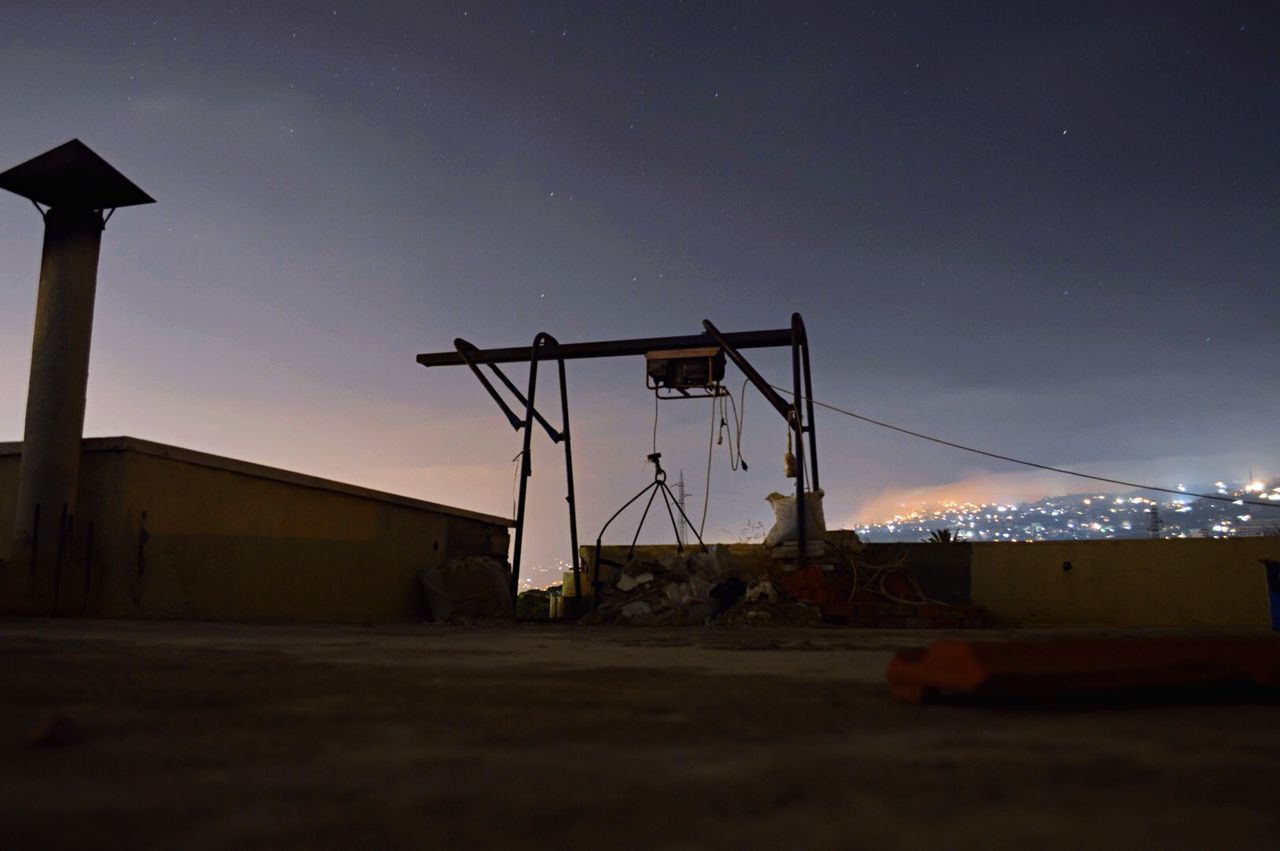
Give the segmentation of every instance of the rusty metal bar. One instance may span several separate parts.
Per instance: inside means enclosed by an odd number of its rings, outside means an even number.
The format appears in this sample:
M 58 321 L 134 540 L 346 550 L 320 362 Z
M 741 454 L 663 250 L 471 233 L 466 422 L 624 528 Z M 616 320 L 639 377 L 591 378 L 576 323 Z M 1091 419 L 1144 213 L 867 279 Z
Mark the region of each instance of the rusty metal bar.
M 709 334 L 558 344 L 539 355 L 541 359 L 557 358 L 565 360 L 641 355 L 651 350 L 705 347 L 719 345 Z M 793 345 L 793 330 L 788 328 L 722 334 L 723 339 L 737 349 L 781 347 Z M 480 364 L 526 362 L 532 360 L 532 347 L 505 348 L 468 350 L 467 354 L 473 363 Z M 467 362 L 455 349 L 450 351 L 419 354 L 415 360 L 425 367 L 463 365 Z

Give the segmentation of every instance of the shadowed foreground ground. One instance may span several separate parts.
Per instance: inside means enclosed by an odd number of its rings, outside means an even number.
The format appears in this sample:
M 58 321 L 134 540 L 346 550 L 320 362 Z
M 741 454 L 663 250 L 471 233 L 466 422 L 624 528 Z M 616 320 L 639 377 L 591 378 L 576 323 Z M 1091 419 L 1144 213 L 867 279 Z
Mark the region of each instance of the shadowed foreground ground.
M 1237 705 L 1062 711 L 906 706 L 891 702 L 882 675 L 892 648 L 925 644 L 938 634 L 897 631 L 704 628 L 675 630 L 565 627 L 272 627 L 175 623 L 0 620 L 0 847 L 278 848 L 295 847 L 475 846 L 844 848 L 851 847 L 1273 847 L 1280 835 L 1280 705 Z M 30 730 L 56 712 L 71 718 L 84 732 L 81 740 L 56 749 L 32 744 Z

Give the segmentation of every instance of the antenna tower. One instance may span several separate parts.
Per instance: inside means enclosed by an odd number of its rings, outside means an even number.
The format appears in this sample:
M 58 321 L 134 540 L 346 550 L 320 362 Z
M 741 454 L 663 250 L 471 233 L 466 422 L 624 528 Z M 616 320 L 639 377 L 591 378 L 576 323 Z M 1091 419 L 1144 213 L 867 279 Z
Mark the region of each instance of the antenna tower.
M 679 477 L 676 483 L 676 500 L 681 510 L 681 516 L 679 517 L 677 529 L 677 537 L 681 546 L 685 546 L 687 539 L 687 524 L 684 517 L 684 512 L 687 494 L 683 476 L 683 470 L 681 467 Z

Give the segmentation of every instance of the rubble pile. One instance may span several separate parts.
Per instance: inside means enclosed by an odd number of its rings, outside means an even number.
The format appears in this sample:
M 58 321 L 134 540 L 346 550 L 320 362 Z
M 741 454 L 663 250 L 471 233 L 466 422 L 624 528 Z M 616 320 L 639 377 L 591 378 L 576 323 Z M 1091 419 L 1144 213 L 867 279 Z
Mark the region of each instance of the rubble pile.
M 726 549 L 712 546 L 707 552 L 688 551 L 666 555 L 658 559 L 636 558 L 623 565 L 602 566 L 598 607 L 581 619 L 586 624 L 661 625 L 701 625 L 711 623 L 762 625 L 772 623 L 804 625 L 821 623 L 817 608 L 795 601 L 762 570 L 745 567 L 734 560 Z
M 431 622 L 442 622 L 475 619 L 509 619 L 515 617 L 515 609 L 509 588 L 510 567 L 505 563 L 489 557 L 470 556 L 452 559 L 440 566 L 420 570 L 416 578 L 420 612 Z

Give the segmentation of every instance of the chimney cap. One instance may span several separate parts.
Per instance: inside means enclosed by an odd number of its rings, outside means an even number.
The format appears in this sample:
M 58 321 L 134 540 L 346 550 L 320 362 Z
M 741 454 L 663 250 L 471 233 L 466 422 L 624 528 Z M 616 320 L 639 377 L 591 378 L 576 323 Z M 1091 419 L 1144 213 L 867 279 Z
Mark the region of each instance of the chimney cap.
M 0 174 L 0 189 L 4 189 L 51 208 L 74 208 L 98 210 L 153 203 L 152 198 L 79 140 L 72 140 L 35 157 Z

